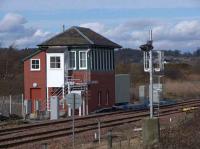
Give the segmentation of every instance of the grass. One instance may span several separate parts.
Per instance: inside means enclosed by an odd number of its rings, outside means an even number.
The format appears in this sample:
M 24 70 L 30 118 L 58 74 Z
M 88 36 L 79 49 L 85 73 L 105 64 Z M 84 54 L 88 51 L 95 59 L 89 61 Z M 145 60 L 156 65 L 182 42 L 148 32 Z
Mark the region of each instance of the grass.
M 199 139 L 200 137 L 200 127 L 199 123 L 200 117 L 200 112 L 198 111 L 194 112 L 196 113 L 190 113 L 186 119 L 177 124 L 173 126 L 171 126 L 167 129 L 161 131 L 161 135 L 159 149 L 199 149 L 200 143 Z
M 200 96 L 200 81 L 168 81 L 170 80 L 166 81 L 165 85 L 164 96 L 166 98 L 175 98 L 177 99 L 182 98 L 186 99 L 184 98 L 199 98 Z

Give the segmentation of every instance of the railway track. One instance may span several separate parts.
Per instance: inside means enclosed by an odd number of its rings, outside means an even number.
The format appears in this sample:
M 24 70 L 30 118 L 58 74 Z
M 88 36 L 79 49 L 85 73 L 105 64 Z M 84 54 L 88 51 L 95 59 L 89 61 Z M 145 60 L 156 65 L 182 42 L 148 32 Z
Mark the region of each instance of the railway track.
M 62 119 L 64 120 L 53 121 L 35 124 L 30 124 L 28 125 L 11 128 L 5 129 L 0 130 L 0 148 L 6 148 L 27 143 L 40 141 L 43 140 L 47 140 L 49 139 L 71 135 L 72 131 L 71 130 L 71 119 Z M 96 118 L 100 119 L 101 123 L 101 128 L 106 128 L 124 124 L 125 123 L 130 123 L 134 122 L 139 121 L 143 118 L 148 116 L 149 112 L 144 110 L 143 111 L 139 111 L 119 112 L 107 114 L 107 115 L 103 114 L 95 115 L 79 118 L 76 119 L 76 125 L 75 123 L 76 131 L 75 129 L 76 134 L 78 134 L 97 129 L 97 123 Z M 162 106 L 160 112 L 160 116 L 163 116 L 171 114 L 183 112 L 180 109 L 182 108 L 196 106 L 196 107 L 200 107 L 200 100 L 191 100 L 185 102 L 177 103 L 176 105 L 166 106 Z
M 19 126 L 17 126 L 9 128 L 0 129 L 0 135 L 4 134 L 5 133 L 13 133 L 15 131 L 24 131 L 39 127 L 40 128 L 44 126 L 46 127 L 47 126 L 55 124 L 55 125 L 60 124 L 71 122 L 71 118 L 67 118 L 63 119 L 50 121 L 48 120 L 49 121 L 40 122 L 32 124 L 26 124 Z M 82 117 L 79 117 L 75 118 L 77 122 L 77 120 L 83 120 L 88 119 L 86 120 L 95 119 L 104 118 L 108 117 L 112 115 L 116 115 L 114 116 L 125 114 L 125 115 L 131 113 L 137 113 L 143 111 L 149 111 L 145 109 L 146 110 L 129 111 L 122 111 L 107 113 L 91 115 Z M 182 102 L 179 102 L 173 105 L 169 105 L 161 106 L 160 108 L 174 107 L 179 106 L 184 106 L 190 103 L 200 103 L 200 100 L 196 100 L 196 99 L 194 100 L 190 100 Z

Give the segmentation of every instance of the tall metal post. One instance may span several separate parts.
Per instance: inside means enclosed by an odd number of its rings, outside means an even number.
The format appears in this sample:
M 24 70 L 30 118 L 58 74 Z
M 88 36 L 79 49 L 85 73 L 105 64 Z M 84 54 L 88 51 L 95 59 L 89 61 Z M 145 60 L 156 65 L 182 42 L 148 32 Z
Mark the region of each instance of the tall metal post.
M 152 50 L 150 50 L 149 53 L 149 67 L 150 71 L 149 69 L 150 79 L 150 87 L 149 91 L 150 97 L 149 96 L 150 100 L 150 118 L 153 118 L 153 66 L 152 62 L 153 64 L 152 59 Z M 150 30 L 149 32 L 149 36 L 151 43 L 152 41 L 152 30 Z
M 22 93 L 21 98 L 22 108 L 21 106 L 22 114 L 21 112 L 23 119 L 25 117 L 24 110 L 24 97 Z
M 9 113 L 11 116 L 12 112 L 12 96 L 10 94 L 9 99 L 10 100 L 9 104 L 10 102 L 9 107 Z
M 70 84 L 70 82 L 68 82 L 67 86 L 68 84 L 68 94 L 71 93 Z M 68 116 L 71 116 L 71 109 L 69 105 L 68 106 Z
M 141 45 L 140 48 L 144 53 L 144 70 L 145 72 L 149 72 L 149 100 L 150 114 L 150 118 L 146 119 L 144 119 L 142 130 L 143 130 L 142 135 L 143 133 L 143 143 L 145 148 L 152 148 L 152 144 L 156 144 L 159 143 L 159 130 L 160 132 L 159 123 L 159 118 L 154 118 L 153 105 L 153 84 L 153 77 L 154 71 L 161 71 L 160 64 L 158 69 L 154 68 L 153 61 L 153 54 L 152 49 L 153 51 L 153 47 L 152 42 L 153 44 L 152 37 L 152 30 L 150 30 L 149 35 L 150 39 L 148 40 L 146 44 Z M 162 59 L 158 60 L 161 61 L 161 60 Z M 161 63 L 160 61 L 159 64 Z
M 109 130 L 108 133 L 108 137 L 107 135 L 108 139 L 107 137 L 108 141 L 108 149 L 112 149 L 112 130 Z
M 98 121 L 98 139 L 100 145 L 101 139 L 101 127 L 100 120 L 96 120 Z
M 62 89 L 63 91 L 63 100 L 65 97 L 65 84 L 64 84 Z M 64 101 L 62 105 L 63 111 L 65 108 L 65 106 Z
M 149 86 L 149 98 L 150 114 L 150 118 L 153 118 L 153 68 L 154 70 L 153 66 L 153 62 L 152 60 L 153 54 L 152 49 L 153 51 L 153 47 L 152 42 L 153 44 L 152 37 L 152 30 L 150 30 L 149 33 L 149 39 L 146 44 L 140 46 L 140 49 L 143 51 L 144 55 L 144 70 L 145 72 L 149 72 L 149 79 L 150 77 Z
M 73 110 L 72 108 L 73 112 L 73 131 L 72 129 L 73 133 L 73 149 L 75 149 L 75 122 L 74 118 L 75 116 L 75 95 L 74 93 L 73 104 Z
M 150 84 L 149 93 L 150 97 L 149 95 L 150 100 L 149 98 L 150 102 L 149 100 L 150 104 L 150 118 L 153 118 L 153 75 L 152 60 L 152 51 L 149 51 L 150 60 L 149 61 L 149 66 L 150 72 L 149 70 L 150 78 Z

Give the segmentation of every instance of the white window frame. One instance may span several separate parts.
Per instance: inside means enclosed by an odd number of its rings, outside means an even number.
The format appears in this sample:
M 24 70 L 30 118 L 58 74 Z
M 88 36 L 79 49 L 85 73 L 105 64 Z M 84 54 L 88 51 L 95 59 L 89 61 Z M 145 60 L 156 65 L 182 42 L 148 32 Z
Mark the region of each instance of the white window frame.
M 71 53 L 75 53 L 75 67 L 71 67 L 70 64 L 70 53 L 69 55 L 69 69 L 72 70 L 76 70 L 77 66 L 76 61 L 77 61 L 76 56 L 77 56 L 77 52 L 76 51 L 69 51 L 69 53 L 72 52 Z
M 34 71 L 40 71 L 40 67 L 41 69 L 40 64 L 40 59 L 30 59 L 30 67 L 31 69 L 29 70 Z M 32 68 L 32 61 L 34 60 L 38 60 L 39 62 L 39 68 L 38 69 Z
M 61 56 L 53 56 L 53 55 L 49 57 L 49 65 L 50 69 L 61 69 Z M 51 57 L 59 57 L 60 59 L 60 68 L 52 68 L 51 65 Z
M 87 69 L 87 57 L 88 59 L 87 55 L 87 51 L 79 51 L 79 68 L 80 70 L 84 70 Z M 80 54 L 81 52 L 85 52 L 86 54 L 86 66 L 85 67 L 81 67 L 80 61 L 81 62 L 80 58 Z

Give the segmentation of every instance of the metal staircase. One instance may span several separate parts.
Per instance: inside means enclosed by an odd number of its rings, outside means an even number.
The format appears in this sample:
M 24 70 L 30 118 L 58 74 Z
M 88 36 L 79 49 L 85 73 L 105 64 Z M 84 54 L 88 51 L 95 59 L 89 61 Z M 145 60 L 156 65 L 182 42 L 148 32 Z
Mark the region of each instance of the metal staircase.
M 86 83 L 79 79 L 75 79 L 71 77 L 69 77 L 67 76 L 65 80 L 65 83 L 60 87 L 56 87 L 52 89 L 54 91 L 52 91 L 50 96 L 48 100 L 46 101 L 48 101 L 47 106 L 48 111 L 49 109 L 50 101 L 50 97 L 52 96 L 56 96 L 61 99 L 65 98 L 65 96 L 69 93 L 73 91 L 78 91 L 85 92 L 86 95 L 87 93 L 87 91 L 88 83 Z M 64 86 L 64 90 L 63 92 L 63 88 Z M 64 95 L 63 93 L 64 91 Z

